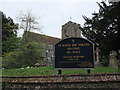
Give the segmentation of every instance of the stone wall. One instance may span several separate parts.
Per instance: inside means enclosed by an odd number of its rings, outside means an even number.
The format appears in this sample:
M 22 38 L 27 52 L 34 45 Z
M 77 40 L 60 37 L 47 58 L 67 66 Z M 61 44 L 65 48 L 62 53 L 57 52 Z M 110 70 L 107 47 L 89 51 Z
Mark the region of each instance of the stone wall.
M 66 23 L 67 24 L 62 25 L 62 39 L 64 39 L 72 37 L 81 37 L 81 28 L 80 24 L 78 24 L 70 21 Z
M 32 89 L 36 90 L 42 88 L 75 88 L 79 89 L 86 88 L 110 88 L 108 89 L 112 88 L 117 90 L 120 89 L 120 74 L 116 74 L 118 73 L 114 74 L 91 74 L 75 75 L 57 75 L 43 76 L 39 76 L 23 77 L 2 77 L 3 79 L 3 88 L 16 88 L 14 89 L 21 88 L 29 88 L 29 90 L 34 90 Z
M 7 83 L 5 87 L 4 88 L 4 89 L 9 90 L 10 88 L 18 90 L 22 90 L 23 88 L 29 90 L 36 90 L 40 89 L 40 90 L 44 88 L 48 88 L 51 89 L 49 88 L 54 89 L 52 88 L 61 89 L 82 89 L 80 90 L 85 89 L 89 89 L 87 88 L 92 89 L 102 89 L 106 90 L 106 88 L 109 90 L 115 90 L 113 89 L 118 90 L 120 89 L 120 83 L 118 82 L 96 82 L 98 83 L 94 82 L 90 83 L 91 82 L 77 83 L 73 82 L 75 83 L 53 83 L 55 84 L 51 83 L 50 84 L 48 83 L 41 84 L 37 83 L 36 84 L 30 83 L 31 84 L 26 83 L 28 84 L 16 83 L 18 84 L 11 83 Z

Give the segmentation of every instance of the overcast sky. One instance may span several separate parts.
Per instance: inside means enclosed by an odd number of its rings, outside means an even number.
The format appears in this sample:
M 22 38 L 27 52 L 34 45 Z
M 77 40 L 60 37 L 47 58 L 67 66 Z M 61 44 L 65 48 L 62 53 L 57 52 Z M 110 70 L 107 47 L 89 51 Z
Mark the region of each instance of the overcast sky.
M 22 10 L 23 12 L 30 8 L 35 16 L 40 16 L 41 18 L 39 20 L 40 24 L 43 28 L 42 29 L 43 34 L 44 34 L 55 37 L 61 38 L 61 26 L 65 24 L 66 23 L 71 20 L 72 21 L 81 24 L 81 26 L 83 26 L 84 20 L 82 17 L 82 15 L 84 15 L 88 17 L 92 17 L 92 13 L 94 12 L 98 12 L 99 8 L 96 2 L 100 2 L 103 0 L 1 0 L 0 3 L 0 10 L 3 11 L 6 15 L 11 17 L 14 21 L 16 24 L 16 18 Z M 20 32 L 21 35 L 22 31 L 22 29 Z

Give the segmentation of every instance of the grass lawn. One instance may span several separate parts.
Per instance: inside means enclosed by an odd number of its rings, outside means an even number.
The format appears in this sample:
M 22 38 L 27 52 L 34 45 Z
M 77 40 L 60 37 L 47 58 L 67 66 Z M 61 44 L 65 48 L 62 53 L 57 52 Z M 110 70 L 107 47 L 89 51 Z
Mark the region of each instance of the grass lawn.
M 16 69 L 6 69 L 2 71 L 2 75 L 5 76 L 31 76 L 46 75 L 57 75 L 57 69 L 56 69 L 52 66 L 48 66 L 44 67 L 38 67 L 32 68 L 18 69 L 20 68 Z M 95 68 L 91 70 L 91 73 L 118 73 L 118 70 L 114 68 L 109 68 L 111 67 L 107 68 L 109 67 L 97 67 L 99 68 Z M 62 72 L 62 74 L 86 74 L 87 72 L 87 70 L 85 69 L 63 69 Z

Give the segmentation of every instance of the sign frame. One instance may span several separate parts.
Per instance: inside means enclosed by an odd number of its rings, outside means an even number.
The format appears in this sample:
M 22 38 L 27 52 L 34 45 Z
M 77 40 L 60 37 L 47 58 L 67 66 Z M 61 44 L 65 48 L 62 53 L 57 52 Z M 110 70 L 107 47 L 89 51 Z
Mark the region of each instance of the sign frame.
M 55 58 L 54 56 L 54 68 L 59 69 L 91 69 L 95 68 L 95 49 L 94 51 L 95 44 L 91 41 L 87 39 L 78 37 L 69 37 L 71 38 L 67 38 L 62 40 L 57 43 L 56 43 L 54 47 L 55 47 L 54 50 L 55 51 L 54 54 Z M 56 53 L 55 55 L 56 51 L 56 45 L 57 45 L 61 42 L 66 41 L 64 40 L 69 40 L 70 39 L 80 39 L 78 40 L 82 39 L 80 40 L 85 40 L 85 41 L 90 43 L 91 45 L 92 43 L 92 53 L 93 51 L 92 56 L 93 56 L 92 59 L 93 57 L 92 63 L 93 61 L 93 67 L 87 67 L 89 68 L 85 67 L 56 67 L 56 55 L 55 57 Z

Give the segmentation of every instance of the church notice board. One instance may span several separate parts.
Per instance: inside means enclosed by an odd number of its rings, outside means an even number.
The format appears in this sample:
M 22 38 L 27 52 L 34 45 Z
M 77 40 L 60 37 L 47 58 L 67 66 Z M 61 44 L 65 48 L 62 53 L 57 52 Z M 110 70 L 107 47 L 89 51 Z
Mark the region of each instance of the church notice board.
M 68 38 L 66 39 L 65 39 L 59 42 L 55 45 L 55 68 L 87 68 L 85 69 L 90 68 L 94 68 L 94 44 L 90 41 L 86 39 L 82 38 Z

